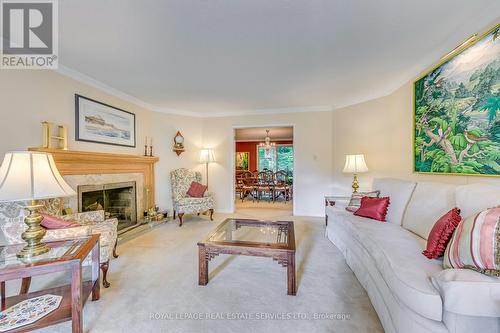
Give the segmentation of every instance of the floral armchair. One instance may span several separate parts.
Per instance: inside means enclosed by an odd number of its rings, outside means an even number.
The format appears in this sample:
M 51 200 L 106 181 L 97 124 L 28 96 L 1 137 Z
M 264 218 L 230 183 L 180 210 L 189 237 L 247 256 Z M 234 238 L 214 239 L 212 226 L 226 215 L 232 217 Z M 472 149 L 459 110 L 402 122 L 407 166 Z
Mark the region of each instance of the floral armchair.
M 65 215 L 62 215 L 63 199 L 57 199 L 41 200 L 40 203 L 44 206 L 41 211 L 49 214 L 58 216 L 64 219 L 78 222 L 82 226 L 62 229 L 48 229 L 43 239 L 45 241 L 51 241 L 72 238 L 84 237 L 93 234 L 100 234 L 100 266 L 103 274 L 103 286 L 107 289 L 110 285 L 107 279 L 107 273 L 111 256 L 117 258 L 116 250 L 117 238 L 117 231 L 118 219 L 105 219 L 105 215 L 103 210 Z M 8 202 L 4 203 L 0 203 L 0 227 L 7 243 L 11 244 L 24 243 L 21 237 L 22 232 L 27 228 L 24 222 L 25 211 L 23 202 Z M 29 282 L 23 281 L 24 286 L 26 282 L 29 289 Z
M 182 226 L 184 214 L 200 214 L 208 211 L 210 215 L 210 220 L 213 221 L 214 201 L 213 195 L 209 192 L 205 192 L 204 197 L 198 198 L 188 196 L 187 193 L 192 182 L 201 182 L 201 173 L 188 170 L 189 169 L 181 168 L 172 171 L 170 174 L 172 191 L 172 195 L 174 214 L 174 220 L 176 217 L 176 212 L 179 218 L 179 226 Z

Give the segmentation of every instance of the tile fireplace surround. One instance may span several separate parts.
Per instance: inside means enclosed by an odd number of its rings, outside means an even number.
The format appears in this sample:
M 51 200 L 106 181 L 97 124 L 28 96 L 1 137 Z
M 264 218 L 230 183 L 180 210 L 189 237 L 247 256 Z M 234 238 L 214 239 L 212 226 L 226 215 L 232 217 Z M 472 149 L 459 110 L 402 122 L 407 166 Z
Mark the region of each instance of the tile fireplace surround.
M 148 157 L 133 155 L 101 153 L 38 148 L 30 148 L 31 151 L 38 151 L 51 153 L 53 156 L 58 169 L 61 174 L 70 186 L 76 191 L 79 185 L 96 185 L 108 183 L 129 182 L 136 182 L 137 207 L 137 216 L 141 216 L 143 210 L 155 204 L 154 164 L 160 159 L 157 157 Z M 68 205 L 75 211 L 78 211 L 78 198 L 74 197 L 69 199 Z

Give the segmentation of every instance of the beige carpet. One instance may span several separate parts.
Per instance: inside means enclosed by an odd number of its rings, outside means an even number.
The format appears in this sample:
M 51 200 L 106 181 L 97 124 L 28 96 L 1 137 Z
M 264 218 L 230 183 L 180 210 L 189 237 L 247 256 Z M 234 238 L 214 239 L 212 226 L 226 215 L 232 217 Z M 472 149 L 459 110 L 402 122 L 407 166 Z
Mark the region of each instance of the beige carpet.
M 238 207 L 238 217 L 294 219 L 297 248 L 297 296 L 286 296 L 286 269 L 267 258 L 219 255 L 210 262 L 210 280 L 207 286 L 197 286 L 197 241 L 201 239 L 221 221 L 230 215 L 216 214 L 214 223 L 203 217 L 187 217 L 184 225 L 181 229 L 173 222 L 161 225 L 118 246 L 120 257 L 112 261 L 109 277 L 111 288 L 102 290 L 101 300 L 87 303 L 84 310 L 84 327 L 86 332 L 277 332 L 383 332 L 382 327 L 366 294 L 336 248 L 324 236 L 324 221 L 318 218 L 290 217 L 289 209 L 281 209 L 277 206 L 268 208 Z M 70 332 L 70 321 L 44 329 L 39 332 Z M 46 281 L 34 281 L 34 288 L 40 288 Z

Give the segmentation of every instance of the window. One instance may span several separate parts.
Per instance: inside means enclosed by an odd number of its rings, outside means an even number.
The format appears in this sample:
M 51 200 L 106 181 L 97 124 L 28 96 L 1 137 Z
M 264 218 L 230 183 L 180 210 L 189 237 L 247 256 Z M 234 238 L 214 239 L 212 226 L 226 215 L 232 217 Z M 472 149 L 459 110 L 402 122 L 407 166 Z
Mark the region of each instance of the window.
M 276 153 L 276 147 L 270 148 L 267 152 L 266 149 L 262 147 L 258 147 L 258 171 L 262 171 L 266 169 L 275 172 L 276 170 L 276 162 L 277 158 Z
M 258 163 L 257 167 L 259 172 L 265 169 L 270 170 L 274 172 L 281 170 L 286 171 L 289 177 L 293 177 L 294 150 L 293 145 L 278 145 L 270 149 L 269 149 L 267 153 L 263 147 L 257 147 Z

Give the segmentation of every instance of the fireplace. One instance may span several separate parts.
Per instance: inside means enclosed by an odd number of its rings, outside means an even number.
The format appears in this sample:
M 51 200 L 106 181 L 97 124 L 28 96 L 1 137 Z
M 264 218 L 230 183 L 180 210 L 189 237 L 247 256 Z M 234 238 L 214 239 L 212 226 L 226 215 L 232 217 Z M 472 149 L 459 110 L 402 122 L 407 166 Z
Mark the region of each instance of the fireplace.
M 78 211 L 82 212 L 100 210 L 104 210 L 107 218 L 118 218 L 118 231 L 124 231 L 138 225 L 137 210 L 136 181 L 132 182 L 124 182 L 104 184 L 94 185 L 80 185 L 77 187 L 78 191 Z

